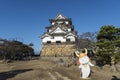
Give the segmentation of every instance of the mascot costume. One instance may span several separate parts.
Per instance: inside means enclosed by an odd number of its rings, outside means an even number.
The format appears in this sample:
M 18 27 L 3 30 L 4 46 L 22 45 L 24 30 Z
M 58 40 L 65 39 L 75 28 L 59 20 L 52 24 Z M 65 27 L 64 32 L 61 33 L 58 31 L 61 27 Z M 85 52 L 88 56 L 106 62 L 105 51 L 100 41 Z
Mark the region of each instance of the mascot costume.
M 82 78 L 83 79 L 88 79 L 88 78 L 90 74 L 90 66 L 94 66 L 90 61 L 89 57 L 87 55 L 87 49 L 84 50 L 86 51 L 79 54 L 77 53 L 79 52 L 75 52 L 76 55 L 79 59 L 79 64 L 80 62 L 79 68 L 81 68 Z

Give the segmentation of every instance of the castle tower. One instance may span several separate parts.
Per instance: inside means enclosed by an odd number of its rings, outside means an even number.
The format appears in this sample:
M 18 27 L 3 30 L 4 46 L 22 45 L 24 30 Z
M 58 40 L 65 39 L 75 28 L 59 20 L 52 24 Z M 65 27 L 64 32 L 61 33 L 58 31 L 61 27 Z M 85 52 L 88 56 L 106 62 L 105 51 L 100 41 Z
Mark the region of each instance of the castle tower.
M 53 19 L 49 19 L 49 20 L 51 24 L 50 26 L 46 27 L 47 31 L 41 36 L 42 41 L 42 45 L 41 56 L 70 56 L 73 52 L 74 54 L 75 49 L 75 45 L 77 38 L 77 31 L 74 30 L 74 26 L 72 24 L 71 18 L 67 18 L 61 14 L 59 14 Z

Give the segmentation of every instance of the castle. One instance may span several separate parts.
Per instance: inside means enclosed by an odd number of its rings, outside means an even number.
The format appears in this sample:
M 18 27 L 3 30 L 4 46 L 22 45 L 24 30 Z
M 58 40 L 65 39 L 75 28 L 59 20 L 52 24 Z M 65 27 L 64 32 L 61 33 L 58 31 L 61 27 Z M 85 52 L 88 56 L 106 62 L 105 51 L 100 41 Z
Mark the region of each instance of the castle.
M 71 18 L 67 18 L 61 14 L 59 14 L 53 19 L 49 19 L 50 23 L 50 26 L 46 27 L 47 31 L 41 36 L 42 41 L 42 45 L 41 56 L 69 56 L 73 54 L 76 48 L 75 44 L 76 46 L 77 36 L 77 31 L 74 30 L 74 26 L 72 24 Z

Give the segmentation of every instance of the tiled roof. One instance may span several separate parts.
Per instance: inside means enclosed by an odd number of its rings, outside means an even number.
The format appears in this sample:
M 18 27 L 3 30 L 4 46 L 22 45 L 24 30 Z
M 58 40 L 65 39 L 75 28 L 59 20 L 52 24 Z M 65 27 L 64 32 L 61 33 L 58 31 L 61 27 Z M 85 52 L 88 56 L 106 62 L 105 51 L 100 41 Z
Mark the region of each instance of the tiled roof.
M 41 38 L 45 37 L 46 35 L 46 34 L 50 36 L 69 36 L 70 34 L 74 36 L 77 36 L 77 32 L 75 31 L 74 30 L 74 26 L 72 24 L 71 18 L 67 18 L 60 13 L 60 14 L 57 15 L 54 19 L 50 19 L 51 24 L 52 22 L 52 21 L 56 23 L 54 25 L 50 24 L 52 25 L 46 27 L 47 31 L 47 32 L 44 33 Z M 61 29 L 61 32 L 59 33 L 55 32 L 54 34 L 54 32 L 57 28 Z M 66 24 L 65 20 L 66 21 L 70 22 L 68 23 L 70 24 Z M 63 21 L 63 23 L 57 23 L 60 21 Z M 69 32 L 68 29 L 69 29 L 73 30 Z M 57 20 L 58 22 L 56 22 Z M 48 32 L 49 30 L 50 32 Z M 50 30 L 51 30 L 52 31 L 50 31 Z M 62 32 L 63 32 L 63 33 L 62 34 Z

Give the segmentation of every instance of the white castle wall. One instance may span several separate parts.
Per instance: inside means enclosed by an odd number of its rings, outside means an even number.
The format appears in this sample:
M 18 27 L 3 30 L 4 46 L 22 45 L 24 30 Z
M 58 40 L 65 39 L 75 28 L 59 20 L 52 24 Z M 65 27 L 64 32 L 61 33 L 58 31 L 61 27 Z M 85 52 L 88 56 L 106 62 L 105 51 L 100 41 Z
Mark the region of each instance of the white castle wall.
M 57 36 L 53 38 L 51 37 L 46 37 L 42 39 L 43 44 L 44 43 L 47 43 L 47 41 L 56 42 L 57 41 L 66 42 L 66 38 L 65 38 L 61 36 Z M 69 38 L 71 42 L 75 42 L 75 38 L 76 37 L 71 36 L 67 37 L 68 40 Z

